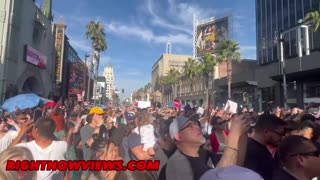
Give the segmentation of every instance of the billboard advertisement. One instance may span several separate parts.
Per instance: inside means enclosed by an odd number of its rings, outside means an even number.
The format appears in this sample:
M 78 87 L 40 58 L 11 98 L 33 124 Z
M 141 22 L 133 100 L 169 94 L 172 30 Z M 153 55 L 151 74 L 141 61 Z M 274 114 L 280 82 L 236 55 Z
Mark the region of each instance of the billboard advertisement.
M 62 82 L 62 77 L 63 63 L 64 45 L 65 27 L 65 25 L 63 24 L 58 24 L 56 27 L 56 46 L 55 44 L 56 50 L 56 73 L 55 71 L 56 77 L 56 81 L 58 82 Z
M 70 63 L 69 84 L 69 88 L 68 93 L 69 95 L 74 94 L 72 95 L 82 94 L 83 89 L 84 91 L 84 85 L 85 81 L 86 69 L 85 64 L 80 61 L 78 62 Z
M 47 64 L 47 57 L 45 56 L 41 53 L 35 49 L 28 45 L 26 45 L 25 48 L 25 58 L 26 62 L 27 62 L 36 66 L 42 69 L 45 69 Z
M 197 26 L 196 43 L 197 53 L 197 57 L 201 57 L 208 53 L 212 54 L 216 53 L 216 49 L 218 46 L 220 44 L 226 40 L 229 39 L 229 20 L 228 16 L 223 18 L 214 20 L 215 21 L 208 22 L 204 24 L 201 24 Z

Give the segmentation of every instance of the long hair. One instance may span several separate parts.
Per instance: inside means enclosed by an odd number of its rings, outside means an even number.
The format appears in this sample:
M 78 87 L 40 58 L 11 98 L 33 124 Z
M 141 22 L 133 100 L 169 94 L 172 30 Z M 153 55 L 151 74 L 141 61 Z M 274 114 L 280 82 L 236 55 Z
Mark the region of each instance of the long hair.
M 0 154 L 0 179 L 10 180 L 14 180 L 19 179 L 16 171 L 6 171 L 6 169 L 7 161 L 11 159 L 19 157 L 22 160 L 34 160 L 34 159 L 30 150 L 24 147 L 12 147 L 5 150 L 1 153 Z M 30 171 L 31 179 L 35 179 L 36 177 L 36 171 Z

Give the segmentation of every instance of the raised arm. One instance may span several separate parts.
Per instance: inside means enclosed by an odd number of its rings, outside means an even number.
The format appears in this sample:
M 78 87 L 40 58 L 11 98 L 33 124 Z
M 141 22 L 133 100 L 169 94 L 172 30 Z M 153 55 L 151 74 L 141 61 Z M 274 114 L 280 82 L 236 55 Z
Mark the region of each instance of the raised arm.
M 244 113 L 244 115 L 236 116 L 233 118 L 231 127 L 229 135 L 227 139 L 226 146 L 226 148 L 223 154 L 221 159 L 218 164 L 217 167 L 225 167 L 235 165 L 239 165 L 239 163 L 243 163 L 244 156 L 245 152 L 246 144 L 244 145 L 239 145 L 244 142 L 239 143 L 241 139 L 245 140 L 246 136 L 243 135 L 247 133 L 250 126 L 250 121 Z

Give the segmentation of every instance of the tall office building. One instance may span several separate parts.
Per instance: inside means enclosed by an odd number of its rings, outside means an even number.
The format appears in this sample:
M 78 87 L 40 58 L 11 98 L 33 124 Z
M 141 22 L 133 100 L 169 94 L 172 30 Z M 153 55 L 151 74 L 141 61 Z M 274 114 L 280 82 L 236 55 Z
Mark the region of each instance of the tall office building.
M 113 67 L 111 63 L 110 63 L 105 67 L 104 72 L 104 76 L 106 80 L 106 97 L 110 100 L 112 100 L 112 94 L 113 94 L 115 89 L 114 86 L 114 72 Z
M 278 61 L 278 53 L 277 42 L 276 38 L 279 32 L 280 32 L 296 25 L 300 19 L 304 19 L 305 15 L 312 10 L 319 9 L 319 0 L 256 0 L 256 20 L 257 42 L 257 59 L 260 64 L 266 64 Z M 284 55 L 285 59 L 289 59 L 294 58 L 298 56 L 297 45 L 297 34 L 295 30 L 284 36 Z M 313 50 L 320 49 L 320 37 L 319 33 L 312 32 L 311 29 L 309 35 L 310 43 L 310 47 L 311 51 Z M 302 35 L 302 39 L 304 38 Z

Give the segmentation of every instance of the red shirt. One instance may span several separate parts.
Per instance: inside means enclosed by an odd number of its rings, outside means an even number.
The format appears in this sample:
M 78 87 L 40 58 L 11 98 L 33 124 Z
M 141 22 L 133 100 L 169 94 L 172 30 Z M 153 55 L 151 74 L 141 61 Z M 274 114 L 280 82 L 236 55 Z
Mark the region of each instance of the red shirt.
M 215 133 L 211 133 L 209 137 L 212 149 L 215 153 L 218 153 L 220 146 L 220 144 Z M 227 137 L 229 135 L 229 131 L 224 131 Z
M 51 113 L 51 117 L 56 123 L 56 132 L 64 131 L 65 129 L 64 115 L 62 114 L 57 114 L 54 112 Z

